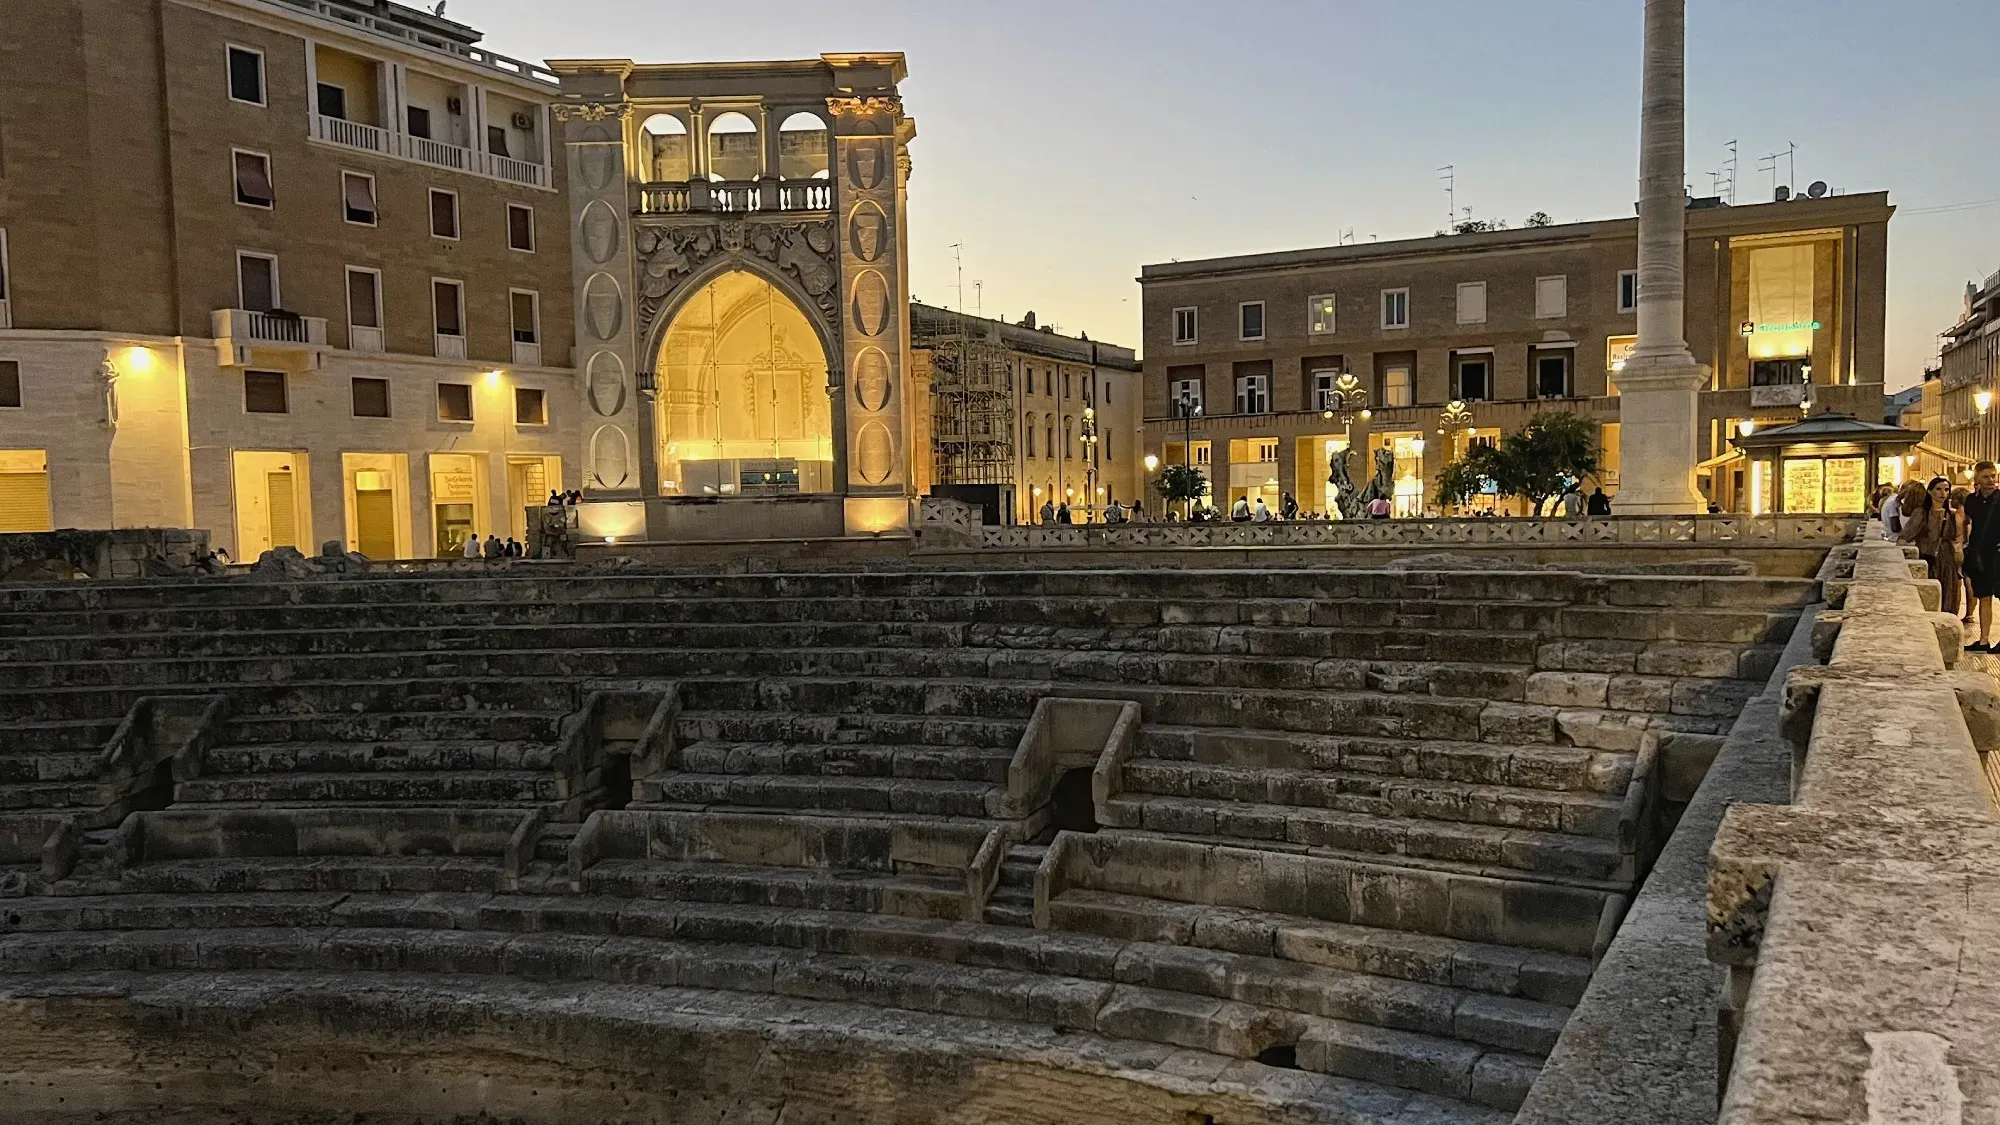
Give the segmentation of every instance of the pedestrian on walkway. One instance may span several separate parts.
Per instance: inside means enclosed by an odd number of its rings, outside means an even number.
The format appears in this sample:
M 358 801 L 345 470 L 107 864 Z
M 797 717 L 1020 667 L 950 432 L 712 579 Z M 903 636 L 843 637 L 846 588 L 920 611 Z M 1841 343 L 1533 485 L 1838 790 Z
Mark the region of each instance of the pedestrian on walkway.
M 1238 498 L 1232 505 L 1230 517 L 1231 522 L 1249 522 L 1253 518 L 1247 498 Z
M 1298 501 L 1288 492 L 1281 493 L 1280 518 L 1286 521 L 1292 521 L 1299 519 L 1300 511 Z
M 1040 523 L 1044 525 L 1053 525 L 1056 521 L 1056 508 L 1052 498 L 1043 502 L 1040 511 Z
M 481 541 L 475 532 L 468 532 L 462 546 L 462 554 L 465 559 L 477 559 L 481 557 Z
M 1959 614 L 1960 572 L 1959 545 L 1962 535 L 1959 527 L 1960 513 L 1952 501 L 1949 479 L 1939 475 L 1931 480 L 1920 504 L 1903 512 L 1900 542 L 1916 545 L 1920 556 L 1926 563 L 1930 577 L 1941 584 L 1941 611 L 1955 615 Z
M 1960 535 L 1960 593 L 1961 622 L 1969 624 L 1973 619 L 1974 598 L 1970 576 L 1965 571 L 1963 565 L 1963 545 L 1966 530 L 1965 509 L 1965 502 L 1972 490 L 1961 486 L 1953 489 L 1951 495 L 1953 507 L 1959 512 L 1958 528 Z
M 1270 522 L 1274 516 L 1261 495 L 1256 499 L 1252 513 L 1252 520 L 1259 523 Z
M 1904 483 L 1893 495 L 1883 502 L 1881 509 L 1882 531 L 1884 539 L 1899 540 L 1902 529 L 1902 512 L 1904 503 L 1920 502 L 1923 485 L 1915 480 Z
M 504 545 L 496 535 L 489 535 L 485 541 L 482 549 L 483 557 L 490 560 L 504 557 Z
M 1994 596 L 2000 593 L 2000 468 L 1991 461 L 1981 461 L 1974 468 L 1974 492 L 1964 501 L 1964 521 L 1962 565 L 1971 582 L 1978 615 L 1978 640 L 1965 648 L 1971 652 L 1990 652 Z M 1900 495 L 1891 502 L 1902 501 Z
M 1601 487 L 1596 487 L 1587 500 L 1586 510 L 1588 515 L 1594 518 L 1607 518 L 1612 515 L 1611 500 Z
M 1368 502 L 1366 513 L 1369 519 L 1376 520 L 1388 520 L 1392 513 L 1392 503 L 1386 498 L 1379 496 Z
M 1066 502 L 1056 507 L 1056 523 L 1059 525 L 1071 525 L 1073 522 L 1072 514 Z

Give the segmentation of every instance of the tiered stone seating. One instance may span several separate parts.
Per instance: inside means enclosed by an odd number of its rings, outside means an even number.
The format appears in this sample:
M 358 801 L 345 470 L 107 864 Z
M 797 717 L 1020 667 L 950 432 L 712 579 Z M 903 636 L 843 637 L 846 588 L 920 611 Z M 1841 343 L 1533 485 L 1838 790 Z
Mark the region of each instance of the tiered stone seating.
M 79 741 L 72 788 L 51 800 L 39 767 L 0 774 L 0 889 L 0 974 L 329 972 L 470 975 L 765 995 L 812 1014 L 841 1004 L 1058 1030 L 1086 1055 L 1133 1043 L 1186 1053 L 1175 1066 L 1220 1074 L 1297 1074 L 1301 1121 L 1498 1124 L 1525 1096 L 1646 860 L 1642 819 L 1663 742 L 1715 738 L 1769 669 L 1812 584 L 1754 579 L 1519 573 L 1111 571 L 393 576 L 318 582 L 0 588 L 0 709 L 0 764 Z M 199 694 L 226 698 L 209 728 L 168 762 L 169 781 L 111 831 L 101 741 L 142 698 Z M 1138 727 L 1105 742 L 1078 812 L 1075 757 L 1030 747 L 1039 705 L 1063 697 L 1137 705 Z M 593 691 L 660 699 L 654 729 L 588 739 Z

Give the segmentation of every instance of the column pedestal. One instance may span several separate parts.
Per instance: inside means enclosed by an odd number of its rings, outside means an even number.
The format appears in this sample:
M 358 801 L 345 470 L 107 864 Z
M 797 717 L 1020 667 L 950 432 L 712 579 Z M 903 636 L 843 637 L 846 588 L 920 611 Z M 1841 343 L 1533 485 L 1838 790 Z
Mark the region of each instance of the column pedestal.
M 1707 506 L 1694 484 L 1699 425 L 1696 395 L 1709 384 L 1710 370 L 1683 351 L 1680 355 L 1643 356 L 1634 354 L 1613 378 L 1619 394 L 1620 419 L 1620 476 L 1613 510 L 1619 515 L 1685 515 L 1703 512 Z

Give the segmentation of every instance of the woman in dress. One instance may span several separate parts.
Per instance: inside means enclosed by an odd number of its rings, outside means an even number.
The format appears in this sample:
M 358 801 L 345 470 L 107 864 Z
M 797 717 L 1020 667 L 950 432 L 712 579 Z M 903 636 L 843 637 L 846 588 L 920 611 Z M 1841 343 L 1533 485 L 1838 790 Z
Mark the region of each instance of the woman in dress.
M 1899 537 L 1901 542 L 1915 544 L 1928 569 L 1929 576 L 1941 585 L 1941 609 L 1956 616 L 1960 613 L 1961 590 L 1959 544 L 1962 537 L 1959 508 L 1952 499 L 1949 479 L 1941 476 L 1932 478 L 1920 499 L 1905 498 L 1902 508 L 1902 530 Z

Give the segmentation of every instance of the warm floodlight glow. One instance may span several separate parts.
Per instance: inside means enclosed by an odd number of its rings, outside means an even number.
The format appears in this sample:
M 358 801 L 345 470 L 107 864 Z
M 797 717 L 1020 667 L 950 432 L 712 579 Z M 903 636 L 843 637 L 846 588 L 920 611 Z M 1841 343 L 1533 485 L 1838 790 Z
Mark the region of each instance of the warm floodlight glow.
M 1992 391 L 1982 390 L 1975 393 L 1973 397 L 1975 406 L 1980 415 L 1986 415 L 1992 407 L 1994 397 Z
M 1749 437 L 1755 432 L 1756 422 L 1752 419 L 1743 419 L 1738 424 L 1738 428 L 1740 436 L 1745 437 Z
M 1144 459 L 1144 465 L 1147 472 L 1154 472 L 1159 468 L 1160 460 L 1156 455 L 1148 453 Z

